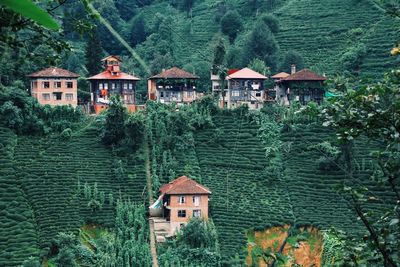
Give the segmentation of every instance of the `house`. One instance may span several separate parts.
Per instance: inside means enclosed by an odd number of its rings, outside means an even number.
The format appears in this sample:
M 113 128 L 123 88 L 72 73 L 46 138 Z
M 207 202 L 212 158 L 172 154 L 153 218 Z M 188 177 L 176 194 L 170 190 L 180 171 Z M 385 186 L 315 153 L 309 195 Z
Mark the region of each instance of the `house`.
M 208 203 L 211 192 L 208 188 L 185 176 L 181 176 L 173 181 L 162 186 L 159 191 L 160 192 L 160 196 L 154 204 L 150 206 L 150 215 L 153 217 L 162 217 L 165 221 L 157 220 L 157 222 L 165 224 L 167 221 L 168 225 L 167 231 L 170 236 L 183 225 L 184 225 L 193 217 L 207 219 L 209 215 L 208 212 Z
M 193 74 L 178 68 L 174 67 L 167 70 L 163 70 L 161 73 L 151 77 L 148 80 L 148 99 L 167 104 L 175 103 L 180 104 L 186 104 L 190 103 L 194 101 L 198 98 L 202 96 L 202 94 L 199 94 L 196 90 L 196 80 L 200 78 Z
M 44 69 L 28 75 L 30 78 L 31 84 L 30 88 L 31 96 L 37 99 L 40 104 L 44 105 L 46 104 L 54 106 L 59 105 L 70 105 L 76 108 L 77 104 L 77 79 L 79 75 L 64 69 L 55 67 L 51 67 Z
M 245 104 L 251 109 L 259 109 L 263 107 L 265 102 L 266 92 L 264 83 L 267 77 L 249 68 L 245 68 L 238 70 L 229 70 L 226 77 L 226 85 L 222 91 L 220 82 L 215 74 L 211 76 L 212 84 L 212 89 L 215 94 L 219 95 L 219 102 L 221 107 L 234 108 L 239 106 Z
M 136 111 L 135 98 L 135 92 L 136 84 L 140 79 L 134 76 L 121 71 L 122 60 L 117 56 L 109 56 L 101 60 L 105 71 L 86 79 L 90 81 L 91 100 L 92 106 L 92 111 L 97 114 L 108 108 L 111 95 L 119 94 L 128 110 L 132 112 Z
M 292 65 L 291 75 L 275 79 L 276 97 L 277 102 L 288 105 L 294 101 L 299 101 L 302 105 L 306 105 L 308 103 L 312 101 L 317 103 L 322 104 L 325 92 L 324 82 L 327 78 L 316 73 L 308 69 L 304 69 L 300 71 L 296 72 L 296 67 Z
M 274 82 L 274 88 L 272 89 L 274 92 L 272 96 L 272 94 L 270 95 L 271 99 L 272 99 L 283 105 L 289 105 L 289 102 L 286 96 L 286 89 L 282 87 L 280 87 L 280 81 L 285 78 L 286 78 L 291 75 L 285 72 L 281 72 L 272 76 L 271 77 L 271 78 Z

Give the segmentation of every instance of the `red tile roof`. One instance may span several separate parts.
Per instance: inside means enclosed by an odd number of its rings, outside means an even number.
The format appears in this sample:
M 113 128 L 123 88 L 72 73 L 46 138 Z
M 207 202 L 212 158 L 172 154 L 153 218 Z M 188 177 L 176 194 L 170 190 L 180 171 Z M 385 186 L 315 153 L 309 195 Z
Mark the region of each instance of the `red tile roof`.
M 28 75 L 28 77 L 62 77 L 73 78 L 77 78 L 80 76 L 77 74 L 72 72 L 61 68 L 54 67 L 50 67 L 33 73 Z
M 158 74 L 154 76 L 150 77 L 150 79 L 198 79 L 199 77 L 195 75 L 184 70 L 180 69 L 176 67 L 173 67 Z
M 122 72 L 118 72 L 116 75 L 112 75 L 110 71 L 107 70 L 100 73 L 91 77 L 87 78 L 89 80 L 104 80 L 102 79 L 111 80 L 121 79 L 124 80 L 136 80 L 136 81 L 140 80 L 140 79 L 136 77 Z
M 284 81 L 323 81 L 327 79 L 326 77 L 319 75 L 314 72 L 313 72 L 308 69 L 304 69 L 302 70 L 297 72 L 281 80 Z
M 276 74 L 271 77 L 273 79 L 280 79 L 285 78 L 291 75 L 285 72 L 281 72 L 277 74 Z
M 252 70 L 249 68 L 244 68 L 228 76 L 227 77 L 228 81 L 230 79 L 267 79 L 267 77 L 257 72 Z
M 228 75 L 230 75 L 240 70 L 241 69 L 229 69 L 228 71 Z
M 207 187 L 203 186 L 191 179 L 186 176 L 182 176 L 169 183 L 162 186 L 159 191 L 163 194 L 171 195 L 182 194 L 211 194 L 211 192 Z

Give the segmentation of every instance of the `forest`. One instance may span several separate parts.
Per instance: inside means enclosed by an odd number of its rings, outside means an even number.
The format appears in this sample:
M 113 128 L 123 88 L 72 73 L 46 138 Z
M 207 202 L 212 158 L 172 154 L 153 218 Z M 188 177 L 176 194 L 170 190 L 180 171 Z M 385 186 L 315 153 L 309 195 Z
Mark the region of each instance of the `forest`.
M 400 2 L 396 0 L 269 0 L 265 1 L 219 0 L 60 0 L 56 1 L 0 0 L 0 266 L 116 266 L 389 266 L 400 266 L 400 69 L 400 38 L 399 34 Z M 326 75 L 325 90 L 336 97 L 327 98 L 321 105 L 311 102 L 305 105 L 295 102 L 286 107 L 273 102 L 258 110 L 251 110 L 245 105 L 233 109 L 221 108 L 211 90 L 210 73 L 225 78 L 228 70 L 249 67 L 269 77 L 281 71 L 290 72 L 291 64 Z M 121 98 L 112 96 L 108 110 L 97 115 L 89 114 L 82 107 L 41 105 L 29 92 L 29 74 L 53 65 L 78 73 L 78 103 L 84 105 L 90 101 L 91 93 L 87 78 L 102 71 L 101 59 L 108 55 L 119 55 L 123 62 L 122 71 L 141 78 L 137 85 L 135 100 L 145 108 L 132 113 L 127 110 Z M 160 187 L 184 174 L 211 190 L 208 220 L 192 219 L 164 243 L 154 243 L 148 208 L 158 197 Z M 147 78 L 173 66 L 177 66 L 200 77 L 196 85 L 205 96 L 189 105 L 166 105 L 147 99 Z

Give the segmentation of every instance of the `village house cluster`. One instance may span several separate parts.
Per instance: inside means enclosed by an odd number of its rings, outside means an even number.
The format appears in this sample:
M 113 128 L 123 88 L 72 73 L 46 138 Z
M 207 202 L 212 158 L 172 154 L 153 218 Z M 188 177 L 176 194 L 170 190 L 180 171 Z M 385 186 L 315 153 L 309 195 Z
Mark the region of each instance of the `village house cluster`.
M 304 105 L 312 101 L 321 104 L 325 96 L 324 82 L 327 78 L 307 69 L 296 71 L 296 66 L 292 65 L 290 74 L 284 72 L 268 77 L 249 68 L 228 70 L 226 77 L 223 81 L 219 76 L 211 74 L 212 93 L 217 96 L 219 107 L 233 108 L 246 104 L 250 109 L 255 110 L 272 103 L 278 103 L 284 105 L 297 101 Z M 139 108 L 135 96 L 137 83 L 140 79 L 133 75 L 122 72 L 121 68 L 122 60 L 117 56 L 109 56 L 101 60 L 104 71 L 87 79 L 90 83 L 90 89 L 91 99 L 89 112 L 98 114 L 109 106 L 111 95 L 119 95 L 129 111 L 134 112 Z M 77 82 L 78 74 L 59 68 L 51 67 L 28 75 L 31 80 L 30 94 L 38 100 L 40 104 L 78 106 L 78 87 Z M 149 78 L 147 83 L 148 99 L 166 104 L 176 103 L 178 105 L 189 104 L 204 96 L 203 92 L 196 87 L 197 81 L 200 77 L 177 67 L 173 67 Z

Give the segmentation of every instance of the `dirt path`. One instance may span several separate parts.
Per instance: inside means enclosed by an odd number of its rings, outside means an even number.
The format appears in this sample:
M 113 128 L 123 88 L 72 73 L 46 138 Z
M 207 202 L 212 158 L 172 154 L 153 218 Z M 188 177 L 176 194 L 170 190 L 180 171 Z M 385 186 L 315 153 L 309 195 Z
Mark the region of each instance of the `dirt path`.
M 150 161 L 149 148 L 147 138 L 145 138 L 145 143 L 144 150 L 146 158 L 145 159 L 146 178 L 147 184 L 147 188 L 149 201 L 149 205 L 153 203 L 153 199 L 152 184 L 150 166 Z M 159 267 L 158 262 L 157 256 L 156 243 L 154 231 L 154 223 L 153 221 L 150 217 L 149 219 L 150 239 L 150 243 L 152 259 L 153 267 Z

